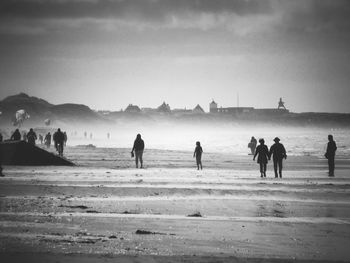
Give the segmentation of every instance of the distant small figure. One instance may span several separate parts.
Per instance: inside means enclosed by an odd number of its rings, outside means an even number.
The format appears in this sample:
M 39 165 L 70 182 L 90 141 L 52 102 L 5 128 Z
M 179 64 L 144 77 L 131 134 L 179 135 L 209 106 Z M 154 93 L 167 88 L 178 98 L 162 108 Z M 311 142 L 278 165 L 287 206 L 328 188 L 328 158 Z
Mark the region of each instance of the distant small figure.
M 133 157 L 134 154 L 135 156 L 136 169 L 137 167 L 138 169 L 138 162 L 140 159 L 140 164 L 141 164 L 140 168 L 143 168 L 143 156 L 144 146 L 145 148 L 144 142 L 141 138 L 141 135 L 139 134 L 137 134 L 137 136 L 134 142 L 134 144 L 131 152 Z
M 249 142 L 248 147 L 249 148 L 251 149 L 251 155 L 254 155 L 255 154 L 256 144 L 257 146 L 257 141 L 253 135 L 251 138 L 250 144 Z
M 199 140 L 198 142 L 197 140 L 196 145 L 194 152 L 193 157 L 196 157 L 197 170 L 199 170 L 199 167 L 202 171 L 202 161 L 201 161 L 203 150 L 201 146 Z
M 48 134 L 46 134 L 44 141 L 45 144 L 47 148 L 50 148 L 51 144 L 51 135 L 49 131 Z
M 110 133 L 108 131 L 107 135 L 107 139 L 110 139 Z
M 87 138 L 87 132 L 85 130 L 84 134 L 84 138 Z
M 63 131 L 62 133 L 59 127 L 58 130 L 54 133 L 53 138 L 55 145 L 55 147 L 58 152 L 60 156 L 63 156 L 64 143 L 64 136 Z
M 278 103 L 278 109 L 280 109 L 281 108 L 286 110 L 286 108 L 283 101 L 282 102 L 282 98 L 281 97 Z
M 66 146 L 67 140 L 68 139 L 67 134 L 66 132 L 63 132 L 64 136 L 64 146 Z
M 272 145 L 269 152 L 269 160 L 271 159 L 271 155 L 273 155 L 273 161 L 275 176 L 275 178 L 278 178 L 277 169 L 277 165 L 280 178 L 282 178 L 283 160 L 284 159 L 282 158 L 287 159 L 286 151 L 284 146 L 282 145 L 284 144 L 279 143 L 280 140 L 277 136 L 275 139 L 274 137 L 275 144 Z
M 10 140 L 18 141 L 21 140 L 21 135 L 19 131 L 19 129 L 16 129 L 14 133 L 11 135 Z
M 3 168 L 2 167 L 2 153 L 0 150 L 0 177 L 4 177 L 5 176 L 2 172 Z M 3 137 L 1 133 L 0 134 L 0 142 L 4 141 L 3 140 Z
M 90 133 L 90 139 L 94 138 L 93 137 L 93 133 Z
M 257 163 L 261 164 L 260 165 L 260 169 L 261 177 L 266 177 L 266 167 L 268 162 L 269 156 L 269 152 L 268 147 L 263 143 L 265 143 L 264 139 L 259 139 L 260 146 L 257 146 L 253 159 L 255 161 L 256 156 L 258 155 Z
M 37 136 L 33 129 L 31 127 L 30 130 L 27 135 L 28 144 L 29 143 L 33 145 L 35 145 L 35 141 L 37 140 Z
M 336 143 L 333 138 L 333 135 L 328 135 L 328 142 L 326 151 L 325 156 L 328 160 L 329 171 L 329 175 L 330 177 L 334 177 L 335 161 L 335 153 L 337 149 Z
M 2 171 L 3 171 L 2 164 L 2 153 L 0 150 L 0 177 L 4 177 L 5 176 Z
M 25 132 L 23 132 L 23 137 L 22 135 L 23 141 L 27 141 L 27 133 Z
M 39 139 L 41 146 L 43 143 L 43 139 L 44 139 L 42 135 L 40 133 L 39 135 Z

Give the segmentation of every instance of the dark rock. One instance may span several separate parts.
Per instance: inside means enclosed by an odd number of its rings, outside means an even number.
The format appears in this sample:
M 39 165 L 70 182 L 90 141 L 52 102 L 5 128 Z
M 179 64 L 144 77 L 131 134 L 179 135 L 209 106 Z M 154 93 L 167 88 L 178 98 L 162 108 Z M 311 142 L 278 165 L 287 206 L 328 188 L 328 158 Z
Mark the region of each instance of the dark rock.
M 0 143 L 0 156 L 2 156 L 2 164 L 7 165 L 33 165 L 37 166 L 46 165 L 55 165 L 70 166 L 74 166 L 74 163 L 66 159 L 35 146 L 24 141 L 7 141 Z

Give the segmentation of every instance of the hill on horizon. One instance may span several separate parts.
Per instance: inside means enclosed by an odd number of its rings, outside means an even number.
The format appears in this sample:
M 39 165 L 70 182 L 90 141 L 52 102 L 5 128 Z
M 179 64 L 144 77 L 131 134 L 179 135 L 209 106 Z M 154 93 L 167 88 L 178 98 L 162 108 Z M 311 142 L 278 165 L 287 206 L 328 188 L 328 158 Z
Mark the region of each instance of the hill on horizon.
M 102 117 L 87 106 L 86 105 L 69 103 L 56 105 L 50 103 L 46 100 L 29 95 L 25 93 L 18 93 L 20 94 L 9 96 L 0 101 L 0 110 L 2 113 L 0 116 L 0 123 L 7 126 L 12 125 L 16 112 L 22 109 L 26 111 L 30 116 L 30 118 L 24 122 L 33 125 L 45 126 L 45 119 L 50 119 L 52 124 L 58 122 L 62 124 L 74 122 L 77 123 L 89 122 L 104 121 Z

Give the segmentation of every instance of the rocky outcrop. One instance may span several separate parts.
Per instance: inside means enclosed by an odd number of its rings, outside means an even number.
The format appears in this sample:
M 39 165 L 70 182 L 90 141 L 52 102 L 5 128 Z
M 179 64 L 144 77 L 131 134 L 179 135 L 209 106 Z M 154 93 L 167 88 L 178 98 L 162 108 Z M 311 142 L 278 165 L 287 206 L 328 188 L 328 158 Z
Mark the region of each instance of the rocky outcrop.
M 74 164 L 68 160 L 45 150 L 35 146 L 24 141 L 6 141 L 0 143 L 0 152 L 2 161 L 0 162 L 4 165 L 25 165 L 42 166 L 51 165 L 70 166 L 74 166 Z

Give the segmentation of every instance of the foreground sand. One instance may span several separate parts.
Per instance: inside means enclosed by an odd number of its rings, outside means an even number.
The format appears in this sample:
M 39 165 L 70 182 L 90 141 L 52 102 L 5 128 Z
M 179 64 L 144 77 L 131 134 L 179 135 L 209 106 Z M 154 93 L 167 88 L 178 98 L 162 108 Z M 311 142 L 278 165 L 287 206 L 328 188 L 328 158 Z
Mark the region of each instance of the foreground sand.
M 256 163 L 252 162 L 250 156 L 232 156 L 220 154 L 206 154 L 206 170 L 196 171 L 193 167 L 193 158 L 184 157 L 191 153 L 168 151 L 148 151 L 146 169 L 135 170 L 127 152 L 119 149 L 113 158 L 113 152 L 87 149 L 70 149 L 66 154 L 80 165 L 76 167 L 5 167 L 6 178 L 0 178 L 0 250 L 1 262 L 193 262 L 321 262 L 350 261 L 350 162 L 346 159 L 338 160 L 336 178 L 327 178 L 325 161 L 316 157 L 288 157 L 284 179 L 274 179 L 270 170 L 266 179 L 259 178 Z

